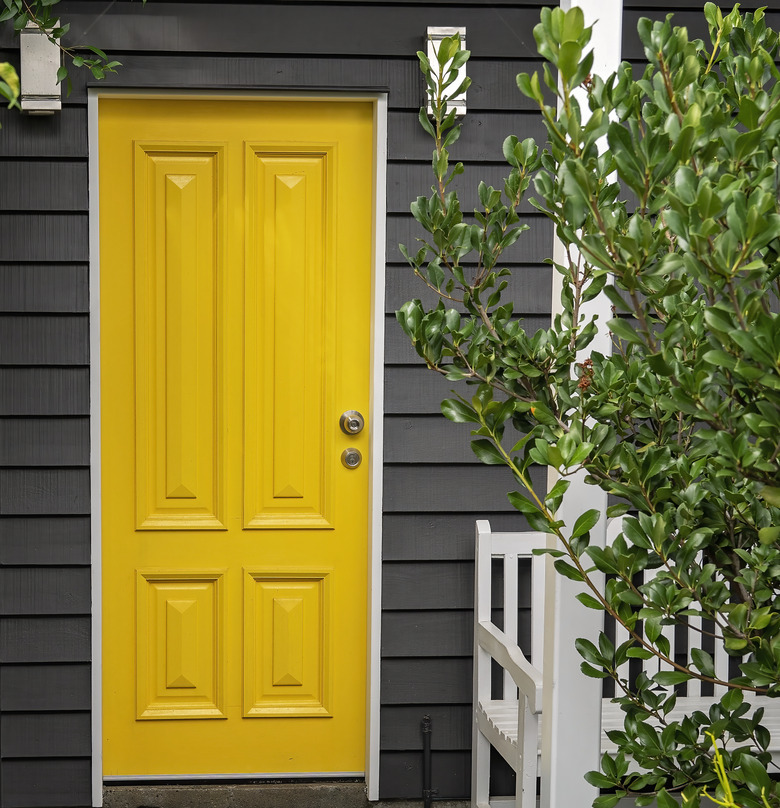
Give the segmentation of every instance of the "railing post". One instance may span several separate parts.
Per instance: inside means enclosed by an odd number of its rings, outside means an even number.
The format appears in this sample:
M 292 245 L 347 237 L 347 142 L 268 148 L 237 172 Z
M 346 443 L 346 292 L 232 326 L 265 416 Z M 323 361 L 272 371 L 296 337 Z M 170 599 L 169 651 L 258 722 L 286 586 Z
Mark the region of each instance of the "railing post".
M 597 796 L 597 790 L 583 779 L 587 771 L 599 768 L 601 730 L 601 680 L 584 677 L 580 670 L 581 660 L 573 645 L 577 637 L 595 640 L 602 624 L 602 615 L 581 605 L 574 596 L 583 589 L 582 585 L 556 574 L 548 556 L 545 601 L 544 693 L 542 745 L 541 808 L 587 808 Z M 623 0 L 561 0 L 561 8 L 565 11 L 577 4 L 584 11 L 585 25 L 594 25 L 591 43 L 594 52 L 593 72 L 605 77 L 618 68 L 621 58 Z M 572 481 L 559 515 L 570 529 L 579 514 L 591 508 L 600 509 L 604 515 L 591 532 L 591 543 L 603 545 L 605 538 L 607 496 L 595 486 L 585 485 L 583 474 Z M 611 317 L 608 300 L 601 296 L 589 304 L 586 317 L 598 312 L 600 331 L 589 350 L 610 353 L 610 338 L 602 324 Z M 559 311 L 561 286 L 559 273 L 553 273 L 553 316 Z M 556 239 L 553 249 L 553 259 L 561 265 L 565 260 L 562 245 Z M 581 101 L 583 121 L 589 112 L 587 104 Z

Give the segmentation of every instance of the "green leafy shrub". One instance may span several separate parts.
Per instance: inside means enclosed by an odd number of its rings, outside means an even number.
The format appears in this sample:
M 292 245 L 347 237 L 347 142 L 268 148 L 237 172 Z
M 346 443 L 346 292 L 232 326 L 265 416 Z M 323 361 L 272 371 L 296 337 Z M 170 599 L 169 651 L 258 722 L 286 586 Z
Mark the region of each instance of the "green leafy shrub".
M 616 647 L 603 632 L 598 643 L 578 642 L 586 675 L 613 678 L 625 713 L 625 730 L 612 734 L 619 747 L 588 780 L 605 791 L 595 804 L 609 808 L 624 794 L 668 808 L 680 792 L 687 805 L 698 805 L 705 787 L 725 799 L 707 732 L 721 740 L 723 775 L 732 790 L 729 799 L 746 808 L 780 807 L 780 787 L 770 777 L 769 735 L 750 699 L 780 694 L 780 322 L 775 304 L 780 293 L 780 95 L 777 33 L 768 28 L 762 12 L 726 15 L 709 2 L 704 9 L 711 42 L 689 41 L 686 29 L 642 18 L 638 25 L 648 64 L 638 77 L 627 62 L 607 79 L 591 75 L 590 33 L 579 10 L 544 9 L 533 34 L 545 63 L 542 75 L 518 75 L 518 89 L 537 103 L 547 129 L 547 148 L 510 135 L 502 147 L 510 169 L 502 189 L 480 184 L 475 223 L 465 221 L 450 181 L 464 169 L 448 160 L 461 130 L 446 102 L 457 65 L 468 58 L 456 39 L 443 41 L 436 66 L 419 54 L 434 113 L 432 123 L 421 109 L 420 122 L 434 140 L 432 194 L 417 198 L 410 209 L 427 234 L 417 252 L 402 250 L 419 279 L 440 297 L 433 309 L 414 299 L 397 312 L 398 321 L 429 368 L 473 389 L 441 404 L 448 419 L 474 424 L 472 447 L 482 462 L 508 466 L 518 488 L 508 496 L 530 525 L 558 537 L 555 565 L 560 573 L 585 584 L 582 602 L 622 623 L 630 639 Z M 527 334 L 503 295 L 508 271 L 501 268 L 502 253 L 523 235 L 517 209 L 533 182 L 534 205 L 552 220 L 566 258 L 553 266 L 562 279 L 561 309 L 548 328 Z M 572 475 L 584 472 L 587 480 L 619 500 L 607 515 L 625 516 L 623 532 L 608 547 L 591 546 L 590 533 L 600 514 L 590 510 L 568 526 L 556 516 Z M 678 662 L 663 629 L 695 618 L 739 662 L 739 676 L 719 681 L 711 654 L 696 650 L 688 662 Z M 709 710 L 672 721 L 676 687 L 694 678 L 729 689 Z M 615 349 L 606 357 L 592 348 L 598 325 L 584 313 L 588 301 L 606 294 L 615 314 L 607 324 Z M 666 670 L 629 679 L 619 671 L 628 658 L 659 659 Z M 559 479 L 547 493 L 534 490 L 528 469 L 535 463 L 557 470 Z M 505 427 L 510 423 L 524 436 L 514 446 L 504 445 Z M 643 570 L 657 570 L 650 582 L 635 584 Z M 607 574 L 606 586 L 594 584 L 593 571 Z

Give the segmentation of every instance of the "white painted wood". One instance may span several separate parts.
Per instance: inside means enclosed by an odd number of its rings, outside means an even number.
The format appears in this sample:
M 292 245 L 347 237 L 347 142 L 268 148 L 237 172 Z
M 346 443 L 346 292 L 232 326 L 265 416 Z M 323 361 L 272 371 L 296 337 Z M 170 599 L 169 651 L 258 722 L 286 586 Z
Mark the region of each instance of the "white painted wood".
M 89 292 L 90 296 L 90 444 L 91 529 L 91 571 L 92 603 L 91 626 L 91 733 L 92 737 L 91 776 L 92 808 L 102 808 L 103 799 L 102 663 L 102 513 L 101 484 L 100 313 L 99 195 L 98 112 L 98 97 L 96 91 L 88 90 L 89 200 L 90 215 L 89 221 L 90 261 Z
M 517 645 L 518 558 L 533 558 L 532 550 L 544 546 L 544 533 L 491 533 L 488 521 L 477 521 L 475 592 L 474 694 L 474 714 L 472 760 L 472 805 L 485 806 L 489 801 L 490 747 L 494 747 L 517 774 L 515 808 L 535 808 L 538 758 L 538 715 L 542 706 L 542 674 L 526 658 Z M 491 621 L 492 559 L 500 559 L 503 581 L 504 631 L 498 629 Z M 504 669 L 502 698 L 491 699 L 491 660 L 495 660 Z M 543 566 L 532 563 L 532 591 L 543 597 Z M 541 625 L 532 623 L 532 644 Z M 537 604 L 535 611 L 532 603 L 532 613 L 542 611 Z
M 518 557 L 516 553 L 509 553 L 504 557 L 503 596 L 503 630 L 507 637 L 508 641 L 517 644 L 519 640 L 518 635 Z M 510 671 L 505 669 L 504 674 L 503 693 L 505 698 L 516 697 L 514 682 Z
M 56 42 L 50 41 L 46 32 L 40 29 L 36 23 L 29 21 L 20 33 L 20 82 L 21 86 L 20 103 L 22 111 L 34 115 L 51 115 L 61 109 L 61 86 L 57 80 L 57 72 L 61 64 L 61 51 Z
M 583 676 L 580 670 L 581 660 L 573 645 L 576 638 L 586 638 L 595 641 L 602 624 L 602 614 L 583 607 L 574 596 L 583 589 L 582 585 L 557 575 L 549 558 L 547 564 L 546 628 L 544 653 L 545 701 L 542 717 L 542 737 L 541 808 L 590 805 L 598 791 L 584 781 L 584 773 L 598 767 L 600 727 L 601 681 Z M 605 77 L 616 69 L 621 59 L 623 0 L 561 0 L 560 6 L 565 12 L 575 5 L 583 9 L 586 25 L 593 25 L 591 43 L 594 53 L 593 72 Z M 584 484 L 584 474 L 573 479 L 559 514 L 569 529 L 580 514 L 592 507 L 606 514 L 607 496 L 597 488 Z M 596 313 L 601 323 L 610 318 L 609 303 L 602 295 L 583 309 L 587 318 Z M 588 351 L 610 352 L 610 336 L 602 328 Z M 553 273 L 553 316 L 560 311 L 561 284 L 558 273 Z M 606 518 L 602 519 L 591 532 L 591 543 L 604 545 Z M 553 259 L 563 264 L 563 247 L 556 238 L 553 247 Z M 583 122 L 588 114 L 587 104 L 581 103 Z M 593 576 L 594 582 L 601 586 L 600 576 Z M 554 546 L 554 537 L 550 537 L 550 545 Z M 556 480 L 551 475 L 550 486 Z
M 439 76 L 437 55 L 442 38 L 459 35 L 462 50 L 466 50 L 466 27 L 452 27 L 428 26 L 426 33 L 426 53 L 434 75 Z M 448 108 L 455 108 L 457 118 L 463 117 L 467 111 L 467 91 L 462 92 L 447 99 Z M 465 64 L 459 68 L 457 78 L 447 91 L 453 91 L 459 88 L 466 76 L 467 65 Z M 432 117 L 434 113 L 429 99 L 426 103 L 428 115 Z M 445 70 L 449 68 L 449 62 L 445 66 Z
M 509 801 L 489 797 L 489 769 L 490 747 L 494 747 L 518 774 L 518 789 L 515 799 L 516 808 L 536 808 L 536 780 L 538 755 L 543 766 L 545 752 L 539 730 L 539 708 L 547 710 L 546 677 L 529 663 L 511 637 L 490 622 L 491 558 L 512 559 L 529 557 L 534 547 L 542 546 L 544 533 L 491 533 L 488 521 L 478 521 L 477 528 L 475 606 L 474 720 L 472 762 L 472 807 L 507 806 Z M 605 752 L 615 752 L 618 747 L 607 737 L 607 731 L 623 729 L 624 713 L 619 705 L 599 695 L 598 704 L 600 729 L 593 752 L 597 758 Z M 771 733 L 770 750 L 775 765 L 780 765 L 780 699 L 746 696 L 753 708 L 764 707 L 765 713 L 762 723 Z M 698 692 L 678 697 L 675 708 L 668 715 L 669 720 L 679 720 L 697 710 L 707 712 L 716 699 L 711 696 L 703 696 Z M 491 658 L 512 674 L 513 687 L 500 698 L 491 698 Z M 544 570 L 532 573 L 532 625 L 537 626 L 535 616 L 540 613 L 544 616 L 544 591 L 534 587 Z M 610 520 L 607 531 L 611 541 L 621 530 L 622 518 Z M 701 635 L 690 629 L 686 647 L 701 647 Z M 580 727 L 574 727 L 570 734 L 581 744 L 587 742 Z M 648 571 L 644 580 L 649 581 L 656 572 Z
M 379 800 L 381 635 L 382 561 L 382 523 L 384 392 L 384 339 L 385 285 L 386 217 L 387 132 L 388 94 L 378 94 L 374 107 L 374 222 L 372 279 L 370 426 L 369 436 L 371 459 L 369 486 L 369 533 L 370 539 L 368 580 L 369 614 L 367 705 L 368 724 L 366 758 L 367 797 L 372 801 Z

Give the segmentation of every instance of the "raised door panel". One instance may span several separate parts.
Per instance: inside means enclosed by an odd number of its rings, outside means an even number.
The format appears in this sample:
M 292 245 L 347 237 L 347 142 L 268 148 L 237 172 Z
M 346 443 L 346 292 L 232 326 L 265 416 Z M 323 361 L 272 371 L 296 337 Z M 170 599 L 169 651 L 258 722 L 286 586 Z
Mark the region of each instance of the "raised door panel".
M 248 528 L 329 528 L 333 527 L 331 469 L 332 440 L 325 424 L 333 383 L 332 310 L 334 275 L 330 253 L 333 225 L 330 181 L 332 150 L 320 147 L 280 152 L 249 145 L 247 151 L 246 323 L 244 525 Z
M 249 570 L 245 574 L 244 715 L 248 717 L 330 717 L 330 575 L 326 572 L 273 572 Z
M 136 624 L 137 652 L 137 719 L 225 718 L 222 707 L 222 682 L 224 675 L 224 655 L 222 591 L 223 572 L 167 572 L 142 570 L 137 573 Z
M 136 144 L 134 199 L 136 304 L 135 308 L 136 388 L 136 516 L 138 529 L 224 529 L 223 509 L 221 364 L 218 360 L 224 324 L 220 303 L 224 240 L 222 148 L 202 149 Z

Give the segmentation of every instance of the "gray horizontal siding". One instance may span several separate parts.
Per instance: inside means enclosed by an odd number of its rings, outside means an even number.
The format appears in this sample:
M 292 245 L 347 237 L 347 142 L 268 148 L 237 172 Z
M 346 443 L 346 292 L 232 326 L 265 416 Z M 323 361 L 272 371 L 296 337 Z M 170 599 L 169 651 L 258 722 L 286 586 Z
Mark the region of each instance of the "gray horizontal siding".
M 9 315 L 0 316 L 0 364 L 7 366 L 12 365 L 86 365 L 89 361 L 89 324 L 87 315 Z
M 7 760 L 2 762 L 2 779 L 0 783 L 0 804 L 9 808 L 37 808 L 42 805 L 51 808 L 86 806 L 91 804 L 91 763 L 89 759 L 55 759 L 36 760 Z
M 382 622 L 382 657 L 446 657 L 470 656 L 473 649 L 473 612 L 469 610 L 464 611 L 384 612 Z
M 472 711 L 470 705 L 459 705 L 455 706 L 433 706 L 426 708 L 425 713 L 430 716 L 432 724 L 431 745 L 434 751 L 448 751 L 469 749 L 471 743 L 472 721 Z M 382 749 L 389 751 L 422 750 L 422 735 L 421 730 L 422 712 L 419 706 L 386 706 L 381 709 L 381 723 L 380 736 Z
M 368 91 L 387 90 L 390 109 L 416 110 L 421 106 L 421 76 L 416 58 L 410 53 L 380 60 L 358 56 L 344 57 L 336 59 L 326 57 L 292 58 L 280 56 L 269 57 L 262 53 L 250 56 L 189 55 L 171 54 L 162 55 L 113 51 L 112 56 L 123 62 L 123 69 L 108 77 L 101 86 L 142 88 L 146 87 L 239 89 L 249 87 L 265 89 L 314 89 L 349 88 Z M 541 68 L 539 62 L 511 55 L 504 59 L 485 59 L 475 52 L 469 64 L 469 74 L 473 81 L 468 93 L 468 108 L 473 111 L 534 110 L 531 101 L 517 91 L 515 76 L 520 71 L 532 72 Z M 85 71 L 72 71 L 74 91 L 72 100 L 64 99 L 66 103 L 82 103 L 89 74 Z
M 412 795 L 419 799 L 422 791 L 422 755 L 418 752 L 383 752 L 380 757 L 380 781 L 383 785 L 382 799 L 402 798 Z M 431 769 L 432 785 L 437 791 L 437 799 L 460 798 L 469 792 L 470 752 L 458 751 L 439 751 L 431 755 Z
M 387 211 L 393 213 L 409 211 L 410 204 L 418 195 L 430 196 L 433 178 L 431 168 L 430 154 L 426 161 L 412 162 L 389 162 L 387 170 Z M 480 207 L 477 189 L 480 181 L 499 189 L 503 189 L 505 180 L 509 173 L 509 166 L 504 162 L 478 164 L 474 167 L 466 163 L 464 173 L 456 177 L 448 187 L 448 191 L 457 191 L 461 210 L 468 213 Z M 524 213 L 533 213 L 536 209 L 530 204 L 530 196 L 524 199 L 518 209 Z
M 0 112 L 0 126 L 2 126 L 2 154 L 4 158 L 21 157 L 42 157 L 48 159 L 60 157 L 74 158 L 85 158 L 88 150 L 87 141 L 87 115 L 85 107 L 64 107 L 60 113 L 50 116 L 36 116 L 22 117 L 15 111 L 1 107 Z M 8 27 L 3 25 L 0 29 L 2 33 Z
M 89 465 L 89 425 L 88 418 L 78 418 L 0 418 L 0 465 L 9 466 L 70 466 Z
M 517 241 L 502 253 L 506 263 L 531 264 L 538 266 L 551 257 L 553 230 L 551 221 L 541 214 L 535 215 L 528 214 L 520 217 L 521 223 L 529 225 L 529 229 L 521 234 Z M 416 222 L 410 214 L 390 214 L 387 221 L 386 261 L 397 263 L 403 260 L 398 248 L 399 243 L 405 245 L 410 252 L 418 248 L 417 240 L 427 235 L 420 225 Z M 465 216 L 464 221 L 471 224 L 475 223 L 472 216 Z M 414 284 L 409 291 L 414 292 Z
M 480 463 L 471 449 L 471 432 L 475 425 L 464 423 L 454 423 L 441 416 L 428 416 L 406 417 L 389 416 L 385 419 L 384 442 L 384 453 L 385 463 L 425 463 L 433 461 L 444 463 Z M 508 425 L 504 438 L 504 445 L 510 449 L 520 436 Z
M 0 261 L 9 262 L 23 261 L 40 262 L 85 262 L 89 260 L 88 237 L 88 218 L 86 214 L 46 213 L 0 213 Z
M 0 415 L 87 415 L 89 411 L 89 368 L 4 368 L 0 367 Z
M 88 564 L 90 560 L 90 521 L 88 516 L 58 516 L 52 517 L 3 517 L 0 521 L 0 564 L 11 566 L 56 565 L 61 567 Z
M 549 314 L 551 293 L 552 271 L 549 266 L 536 266 L 514 265 L 502 262 L 500 266 L 510 269 L 512 275 L 501 280 L 507 280 L 508 284 L 503 296 L 505 301 L 513 301 L 515 313 L 524 314 Z M 386 267 L 386 296 L 385 305 L 387 313 L 393 313 L 409 300 L 418 298 L 428 307 L 435 306 L 439 298 L 413 277 L 411 268 L 403 262 L 399 251 L 395 262 Z M 454 307 L 463 312 L 463 307 L 447 302 L 447 307 Z M 413 248 L 415 241 L 407 242 L 408 247 Z M 415 237 L 423 235 L 419 232 Z
M 484 513 L 385 514 L 383 521 L 383 560 L 388 561 L 453 561 L 474 560 L 475 520 L 486 517 Z M 527 525 L 517 512 L 490 515 L 491 528 L 496 531 L 515 531 L 526 529 Z
M 521 138 L 534 137 L 541 146 L 546 140 L 546 130 L 536 114 L 522 114 L 510 112 L 477 112 L 463 117 L 461 139 L 449 150 L 451 161 L 495 162 L 503 160 L 502 146 L 505 138 L 513 134 Z M 392 160 L 430 160 L 433 143 L 421 130 L 417 112 L 392 112 L 388 117 L 388 157 Z M 472 166 L 470 174 L 475 175 L 478 171 Z
M 4 758 L 26 758 L 43 757 L 48 758 L 86 756 L 90 755 L 90 717 L 88 712 L 58 713 L 6 714 L 2 716 L 0 730 L 0 754 Z
M 23 162 L 14 161 L 0 164 L 4 182 L 0 186 L 0 211 L 86 211 L 88 207 L 88 199 L 87 166 L 86 162 L 53 162 L 49 161 Z
M 41 665 L 6 665 L 0 671 L 2 686 L 0 693 L 0 709 L 9 712 L 88 711 L 91 705 L 90 686 L 90 665 L 83 664 Z
M 90 657 L 90 618 L 86 616 L 46 617 L 10 617 L 0 617 L 0 663 L 88 662 Z
M 90 572 L 88 568 L 71 567 L 63 569 L 52 567 L 9 567 L 0 569 L 0 613 L 7 615 L 75 615 L 89 613 L 91 607 L 90 596 Z
M 508 472 L 479 465 L 469 447 L 468 429 L 442 419 L 438 407 L 454 385 L 426 370 L 395 323 L 391 313 L 411 297 L 431 298 L 403 265 L 397 242 L 412 244 L 421 232 L 408 213 L 409 203 L 430 186 L 430 142 L 416 123 L 423 87 L 415 56 L 428 24 L 467 25 L 471 51 L 469 105 L 462 138 L 451 152 L 469 171 L 455 182 L 470 216 L 479 179 L 498 186 L 506 173 L 500 146 L 507 135 L 546 137 L 529 101 L 516 90 L 515 73 L 539 68 L 532 30 L 539 13 L 537 0 L 311 3 L 222 3 L 216 17 L 208 3 L 106 3 L 88 1 L 62 3 L 74 39 L 89 38 L 125 64 L 101 86 L 184 88 L 352 90 L 387 91 L 389 104 L 386 323 L 387 401 L 385 475 L 381 794 L 383 798 L 420 796 L 419 714 L 430 711 L 434 720 L 434 784 L 441 796 L 466 797 L 469 773 L 467 717 L 471 691 L 471 619 L 474 519 L 489 517 L 495 529 L 523 529 L 526 523 L 508 505 L 505 493 L 514 486 Z M 0 109 L 3 185 L 0 189 L 0 419 L 0 704 L 3 738 L 0 744 L 0 806 L 86 805 L 89 801 L 89 488 L 89 338 L 87 136 L 86 85 L 94 83 L 85 71 L 74 71 L 74 91 L 58 115 L 33 119 Z M 533 330 L 544 324 L 549 311 L 551 228 L 526 202 L 521 213 L 532 228 L 505 256 L 514 271 L 507 294 Z M 15 46 L 6 26 L 0 26 L 0 49 Z
M 384 512 L 438 512 L 449 513 L 463 511 L 475 512 L 481 509 L 487 514 L 498 512 L 515 512 L 505 495 L 517 487 L 509 470 L 502 466 L 468 466 L 460 465 L 441 465 L 389 466 L 385 468 L 384 493 Z M 546 471 L 532 467 L 531 476 L 535 491 L 545 491 Z
M 219 15 L 207 4 L 190 4 L 185 15 L 178 4 L 162 2 L 152 4 L 116 3 L 107 9 L 88 2 L 68 2 L 67 7 L 71 28 L 69 39 L 74 42 L 95 41 L 108 51 L 127 51 L 243 54 L 318 55 L 348 56 L 372 54 L 376 57 L 408 56 L 420 48 L 427 26 L 439 24 L 465 25 L 468 30 L 468 46 L 474 51 L 500 57 L 537 56 L 531 28 L 538 22 L 538 8 L 505 6 L 495 11 L 489 7 L 461 6 L 444 14 L 442 9 L 422 2 L 400 8 L 390 4 L 359 4 L 322 6 L 314 2 L 302 5 L 262 3 L 239 6 L 233 3 L 221 3 Z M 7 47 L 10 41 L 5 31 L 0 47 Z
M 415 659 L 393 658 L 383 660 L 381 680 L 381 704 L 420 704 L 424 705 L 441 704 L 465 704 L 471 702 L 472 670 L 472 660 L 468 658 L 419 658 Z
M 383 573 L 383 609 L 388 610 L 411 610 L 415 611 L 452 609 L 459 610 L 473 609 L 474 587 L 473 562 L 431 562 L 401 562 L 385 563 Z M 518 608 L 524 611 L 530 611 L 530 568 L 526 563 L 519 567 L 519 587 Z M 497 578 L 492 591 L 492 605 L 496 610 L 502 606 L 500 582 Z
M 0 516 L 89 514 L 89 469 L 7 469 L 0 469 Z
M 88 267 L 84 264 L 11 264 L 0 266 L 0 312 L 16 313 L 20 312 L 39 313 L 88 313 L 89 307 Z
M 408 336 L 402 331 L 397 322 L 395 314 L 386 316 L 385 327 L 385 360 L 387 364 L 412 364 L 420 360 Z M 539 329 L 549 327 L 550 321 L 549 315 L 528 315 L 519 318 L 523 327 L 528 333 L 533 334 Z
M 382 604 L 384 610 L 414 610 L 469 609 L 473 608 L 473 562 L 432 562 L 427 563 L 407 562 L 385 563 L 383 569 Z

